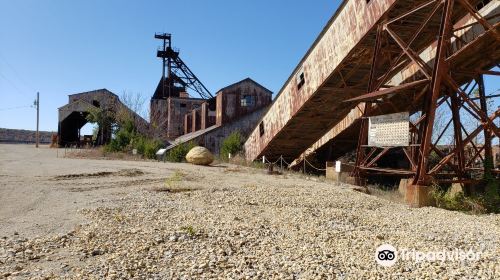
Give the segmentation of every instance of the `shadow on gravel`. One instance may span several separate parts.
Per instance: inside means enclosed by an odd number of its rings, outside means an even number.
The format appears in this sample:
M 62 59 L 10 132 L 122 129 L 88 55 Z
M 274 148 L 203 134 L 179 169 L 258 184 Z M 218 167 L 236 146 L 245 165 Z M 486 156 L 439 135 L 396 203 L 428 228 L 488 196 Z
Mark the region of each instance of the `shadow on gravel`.
M 123 170 L 112 172 L 107 172 L 105 171 L 101 172 L 89 173 L 71 174 L 55 176 L 52 180 L 67 180 L 85 178 L 105 177 L 112 176 L 117 176 L 134 177 L 141 176 L 145 174 L 146 173 L 138 169 L 123 169 Z
M 191 192 L 196 191 L 201 189 L 199 188 L 178 188 L 160 187 L 156 187 L 158 188 L 153 188 L 152 191 L 162 193 L 162 192 L 171 193 L 176 193 Z

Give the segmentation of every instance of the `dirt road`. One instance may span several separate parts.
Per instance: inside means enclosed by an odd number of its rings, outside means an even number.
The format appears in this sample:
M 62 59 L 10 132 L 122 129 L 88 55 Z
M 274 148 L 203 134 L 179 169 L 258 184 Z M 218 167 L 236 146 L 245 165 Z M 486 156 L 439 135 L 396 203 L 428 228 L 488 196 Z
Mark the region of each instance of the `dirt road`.
M 15 232 L 28 237 L 67 232 L 86 220 L 77 213 L 78 209 L 96 207 L 111 203 L 126 192 L 154 183 L 158 183 L 163 178 L 167 178 L 172 169 L 154 162 L 134 162 L 128 161 L 73 159 L 65 158 L 65 149 L 51 149 L 46 146 L 36 149 L 31 145 L 0 145 L 0 236 L 11 235 Z M 131 170 L 144 170 L 144 174 L 131 172 L 126 173 Z M 135 177 L 148 174 L 139 180 Z

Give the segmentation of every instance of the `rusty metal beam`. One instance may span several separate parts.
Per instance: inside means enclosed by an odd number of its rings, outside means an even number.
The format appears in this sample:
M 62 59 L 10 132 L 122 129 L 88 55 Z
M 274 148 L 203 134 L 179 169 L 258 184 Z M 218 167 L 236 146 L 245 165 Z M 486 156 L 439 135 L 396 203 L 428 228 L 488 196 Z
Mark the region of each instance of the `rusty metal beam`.
M 474 26 L 480 24 L 478 21 L 472 23 L 464 25 L 460 27 L 453 29 L 453 32 L 455 32 Z M 487 17 L 484 17 L 485 20 L 490 20 L 500 16 L 500 13 L 496 13 L 498 14 L 491 15 Z
M 489 127 L 485 125 L 484 130 L 484 143 L 483 147 L 485 151 L 484 159 L 483 164 L 484 170 L 484 174 L 485 178 L 489 178 L 491 171 L 494 166 L 493 162 L 492 139 L 491 131 Z M 479 75 L 477 78 L 479 93 L 481 111 L 488 112 L 486 96 L 483 76 Z
M 413 43 L 416 39 L 422 32 L 427 25 L 437 12 L 442 4 L 442 2 L 438 1 L 433 9 L 429 14 L 426 19 L 422 22 L 416 30 L 413 35 L 408 42 L 407 47 L 411 47 Z M 390 70 L 388 71 L 381 77 L 378 80 L 377 88 L 381 86 L 390 77 L 399 69 L 402 67 L 400 66 L 405 64 L 403 63 L 399 64 L 399 62 L 403 57 L 406 53 L 403 51 L 401 51 L 399 56 L 398 57 L 395 61 L 396 62 L 391 63 Z
M 386 89 L 365 94 L 361 96 L 346 100 L 346 101 L 343 102 L 365 102 L 377 100 L 377 99 L 388 96 L 388 95 L 401 93 L 402 91 L 415 88 L 420 86 L 423 84 L 429 83 L 429 80 L 425 79 L 416 81 L 404 84 Z
M 411 167 L 411 169 L 414 173 L 416 170 L 416 168 L 417 166 L 411 155 L 410 151 L 408 151 L 408 148 L 404 147 L 402 149 L 406 157 L 410 163 Z
M 369 162 L 365 167 L 372 167 L 380 158 L 386 154 L 387 154 L 387 152 L 391 149 L 388 147 L 384 147 L 382 151 Z
M 387 25 L 391 24 L 408 16 L 426 7 L 430 6 L 430 5 L 441 1 L 436 0 L 432 0 L 427 2 L 426 2 L 410 10 L 391 20 L 386 23 Z
M 461 130 L 462 126 L 460 118 L 460 101 L 458 97 L 453 93 L 451 95 L 451 106 L 454 134 L 455 145 L 459 148 L 457 152 L 457 158 L 459 173 L 457 174 L 461 180 L 464 178 L 465 166 L 465 160 L 464 147 Z
M 394 32 L 390 29 L 391 28 L 386 27 L 386 30 L 388 33 L 395 41 L 401 48 L 403 51 L 410 59 L 413 62 L 418 66 L 420 70 L 428 79 L 431 78 L 430 73 L 430 69 L 426 63 L 412 50 L 410 48 L 407 44 L 405 44 L 401 38 Z
M 469 160 L 466 164 L 466 167 L 468 167 L 479 157 L 481 153 L 484 149 L 484 145 L 483 147 L 479 148 L 481 149 L 475 150 L 475 153 Z M 484 162 L 484 159 L 483 160 Z
M 481 121 L 485 122 L 485 125 L 488 125 L 491 129 L 493 133 L 497 135 L 497 137 L 500 137 L 500 130 L 493 121 L 489 118 L 488 117 L 485 112 L 481 111 L 481 109 L 471 100 L 470 99 L 467 94 L 460 89 L 460 88 L 456 83 L 449 75 L 445 74 L 445 80 L 451 87 L 453 89 L 458 92 L 459 95 L 464 102 L 467 103 L 472 110 L 476 114 L 480 117 Z

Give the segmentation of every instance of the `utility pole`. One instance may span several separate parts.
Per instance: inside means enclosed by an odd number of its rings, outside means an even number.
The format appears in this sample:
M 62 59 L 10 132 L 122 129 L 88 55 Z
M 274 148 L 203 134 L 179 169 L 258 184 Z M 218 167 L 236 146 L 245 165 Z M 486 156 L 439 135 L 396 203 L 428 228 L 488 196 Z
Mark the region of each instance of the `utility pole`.
M 39 92 L 37 92 L 37 98 L 35 102 L 37 113 L 36 130 L 36 148 L 40 147 L 39 146 Z

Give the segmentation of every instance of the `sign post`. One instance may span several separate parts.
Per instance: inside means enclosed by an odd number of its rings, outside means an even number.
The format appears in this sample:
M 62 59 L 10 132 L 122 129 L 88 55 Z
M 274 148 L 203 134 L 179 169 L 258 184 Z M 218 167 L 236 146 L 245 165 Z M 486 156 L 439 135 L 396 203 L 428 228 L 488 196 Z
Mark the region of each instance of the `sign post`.
M 37 92 L 37 98 L 35 102 L 37 113 L 36 130 L 36 148 L 40 147 L 39 146 L 39 141 L 40 137 L 39 132 L 39 92 Z
M 336 161 L 335 166 L 335 170 L 337 174 L 337 182 L 340 183 L 341 169 L 341 161 Z

